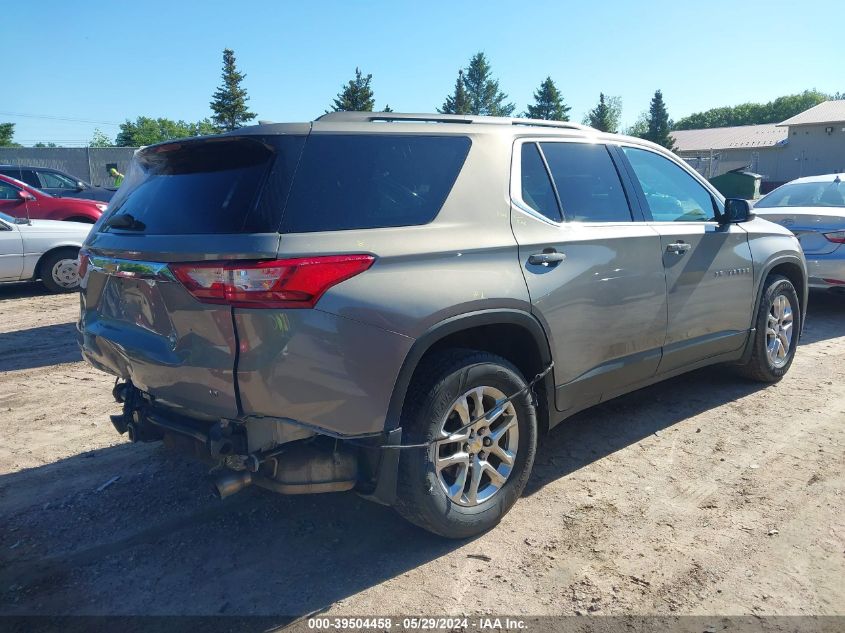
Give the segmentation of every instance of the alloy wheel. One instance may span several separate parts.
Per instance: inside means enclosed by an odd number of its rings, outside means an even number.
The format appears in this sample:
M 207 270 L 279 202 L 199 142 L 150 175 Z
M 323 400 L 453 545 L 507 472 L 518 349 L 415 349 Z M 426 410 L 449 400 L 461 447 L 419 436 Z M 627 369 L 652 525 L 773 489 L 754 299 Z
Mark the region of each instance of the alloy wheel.
M 469 390 L 456 399 L 440 426 L 440 439 L 432 446 L 431 456 L 440 485 L 454 503 L 469 507 L 476 506 L 488 500 L 501 490 L 513 470 L 519 443 L 519 428 L 517 415 L 513 404 L 509 402 L 499 407 L 497 403 L 507 397 L 499 390 L 488 385 Z M 470 421 L 483 415 L 484 417 L 468 428 L 461 431 Z
M 780 294 L 774 298 L 767 318 L 766 337 L 766 343 L 768 359 L 775 368 L 783 367 L 787 362 L 793 338 L 793 330 L 794 320 L 792 306 L 787 296 Z

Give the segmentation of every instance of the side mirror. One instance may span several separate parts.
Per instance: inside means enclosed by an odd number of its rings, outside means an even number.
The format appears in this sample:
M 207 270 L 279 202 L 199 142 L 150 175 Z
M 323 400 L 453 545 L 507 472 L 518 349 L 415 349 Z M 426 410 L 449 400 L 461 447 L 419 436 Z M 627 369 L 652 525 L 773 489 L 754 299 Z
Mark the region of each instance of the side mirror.
M 86 185 L 82 182 L 80 181 L 78 182 L 77 183 L 77 191 L 82 191 L 86 189 Z
M 754 218 L 747 200 L 740 198 L 729 198 L 725 200 L 725 207 L 723 215 L 720 219 L 720 223 L 726 224 L 746 222 Z
M 20 199 L 25 202 L 26 201 L 31 201 L 35 200 L 35 197 L 27 192 L 26 191 L 20 190 L 18 193 Z

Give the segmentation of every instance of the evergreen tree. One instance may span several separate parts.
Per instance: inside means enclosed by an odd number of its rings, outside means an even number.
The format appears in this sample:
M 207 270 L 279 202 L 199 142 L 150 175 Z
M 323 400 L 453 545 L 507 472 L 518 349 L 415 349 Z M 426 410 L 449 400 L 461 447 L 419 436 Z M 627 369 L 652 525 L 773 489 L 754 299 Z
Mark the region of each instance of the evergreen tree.
M 383 108 L 382 112 L 386 113 L 390 113 L 394 111 L 390 108 L 389 104 L 385 104 L 384 108 Z
M 223 82 L 213 95 L 210 107 L 214 114 L 212 118 L 215 124 L 223 131 L 235 130 L 256 117 L 256 115 L 248 110 L 246 103 L 249 99 L 246 90 L 240 85 L 246 75 L 237 70 L 235 56 L 233 50 L 226 48 L 223 52 L 223 67 L 222 76 Z
M 569 121 L 568 113 L 571 108 L 564 104 L 560 93 L 553 81 L 551 77 L 547 77 L 534 94 L 535 103 L 528 106 L 526 114 L 529 118 L 559 121 Z
M 647 120 L 647 132 L 644 138 L 674 151 L 674 142 L 670 134 L 671 124 L 663 98 L 661 90 L 657 90 L 651 102 Z
M 465 86 L 463 70 L 459 70 L 457 79 L 455 85 L 455 89 L 453 94 L 447 96 L 442 107 L 437 111 L 444 114 L 469 114 L 471 108 L 468 95 Z
M 586 118 L 590 126 L 598 130 L 605 132 L 615 132 L 612 116 L 611 108 L 608 104 L 604 93 L 600 93 L 600 97 L 598 105 L 592 110 L 588 114 Z
M 504 103 L 508 96 L 500 90 L 498 80 L 493 79 L 491 67 L 484 53 L 479 52 L 472 57 L 464 75 L 464 85 L 469 101 L 469 113 L 479 115 L 502 116 L 510 116 L 516 107 L 513 103 Z
M 374 98 L 374 94 L 370 86 L 372 78 L 371 74 L 364 76 L 356 66 L 354 79 L 350 80 L 340 93 L 337 96 L 332 107 L 333 111 L 361 111 L 372 112 L 375 104 Z

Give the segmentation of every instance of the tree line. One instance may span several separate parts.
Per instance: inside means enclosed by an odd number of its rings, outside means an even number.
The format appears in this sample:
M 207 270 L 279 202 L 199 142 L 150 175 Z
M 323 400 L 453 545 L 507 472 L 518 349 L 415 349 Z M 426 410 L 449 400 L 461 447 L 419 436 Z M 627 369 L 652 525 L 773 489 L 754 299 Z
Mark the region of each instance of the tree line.
M 844 99 L 845 93 L 829 95 L 813 90 L 778 98 L 768 103 L 750 103 L 711 109 L 672 121 L 661 90 L 657 89 L 652 97 L 648 110 L 643 112 L 632 126 L 621 130 L 622 101 L 620 97 L 601 92 L 595 106 L 584 116 L 582 123 L 601 131 L 614 133 L 621 132 L 649 140 L 673 150 L 672 130 L 707 128 L 780 122 L 828 99 Z M 249 97 L 242 83 L 247 75 L 238 69 L 233 49 L 225 49 L 223 53 L 222 82 L 213 94 L 209 105 L 212 115 L 197 122 L 140 116 L 121 124 L 114 140 L 98 129 L 89 143 L 91 147 L 126 146 L 135 147 L 178 138 L 211 134 L 234 130 L 254 120 L 256 116 L 247 106 Z M 438 113 L 464 115 L 513 116 L 564 122 L 569 121 L 570 107 L 552 78 L 548 75 L 533 93 L 533 101 L 523 112 L 516 112 L 516 106 L 501 89 L 498 81 L 484 52 L 477 52 L 465 67 L 459 70 L 452 90 L 437 109 Z M 372 84 L 372 74 L 365 74 L 356 67 L 354 76 L 342 87 L 327 111 L 375 111 L 376 102 Z M 0 146 L 13 145 L 14 123 L 0 123 Z M 393 112 L 386 103 L 379 112 Z M 42 147 L 56 145 L 39 143 Z

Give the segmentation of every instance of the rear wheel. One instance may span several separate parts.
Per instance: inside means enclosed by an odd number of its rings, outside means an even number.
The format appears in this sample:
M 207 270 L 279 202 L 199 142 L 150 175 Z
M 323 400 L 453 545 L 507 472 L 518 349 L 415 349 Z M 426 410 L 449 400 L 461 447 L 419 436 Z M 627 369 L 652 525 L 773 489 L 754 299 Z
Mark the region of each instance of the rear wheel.
M 518 499 L 529 477 L 536 451 L 537 435 L 536 412 L 528 392 L 503 405 L 497 403 L 525 388 L 526 382 L 517 369 L 497 355 L 466 350 L 454 350 L 437 354 L 425 361 L 409 390 L 403 415 L 403 444 L 428 443 L 428 447 L 404 449 L 400 457 L 397 509 L 406 519 L 430 531 L 449 538 L 463 538 L 476 535 L 494 527 Z M 476 418 L 482 418 L 466 429 L 461 428 Z
M 752 354 L 748 363 L 739 369 L 742 374 L 754 380 L 772 383 L 780 381 L 789 369 L 793 360 L 798 341 L 802 318 L 800 305 L 796 291 L 789 279 L 780 275 L 770 275 L 765 282 L 756 321 L 756 331 L 754 335 Z
M 39 271 L 42 282 L 50 292 L 57 293 L 72 292 L 78 290 L 80 281 L 78 271 L 78 249 L 60 249 L 46 255 L 40 262 Z

